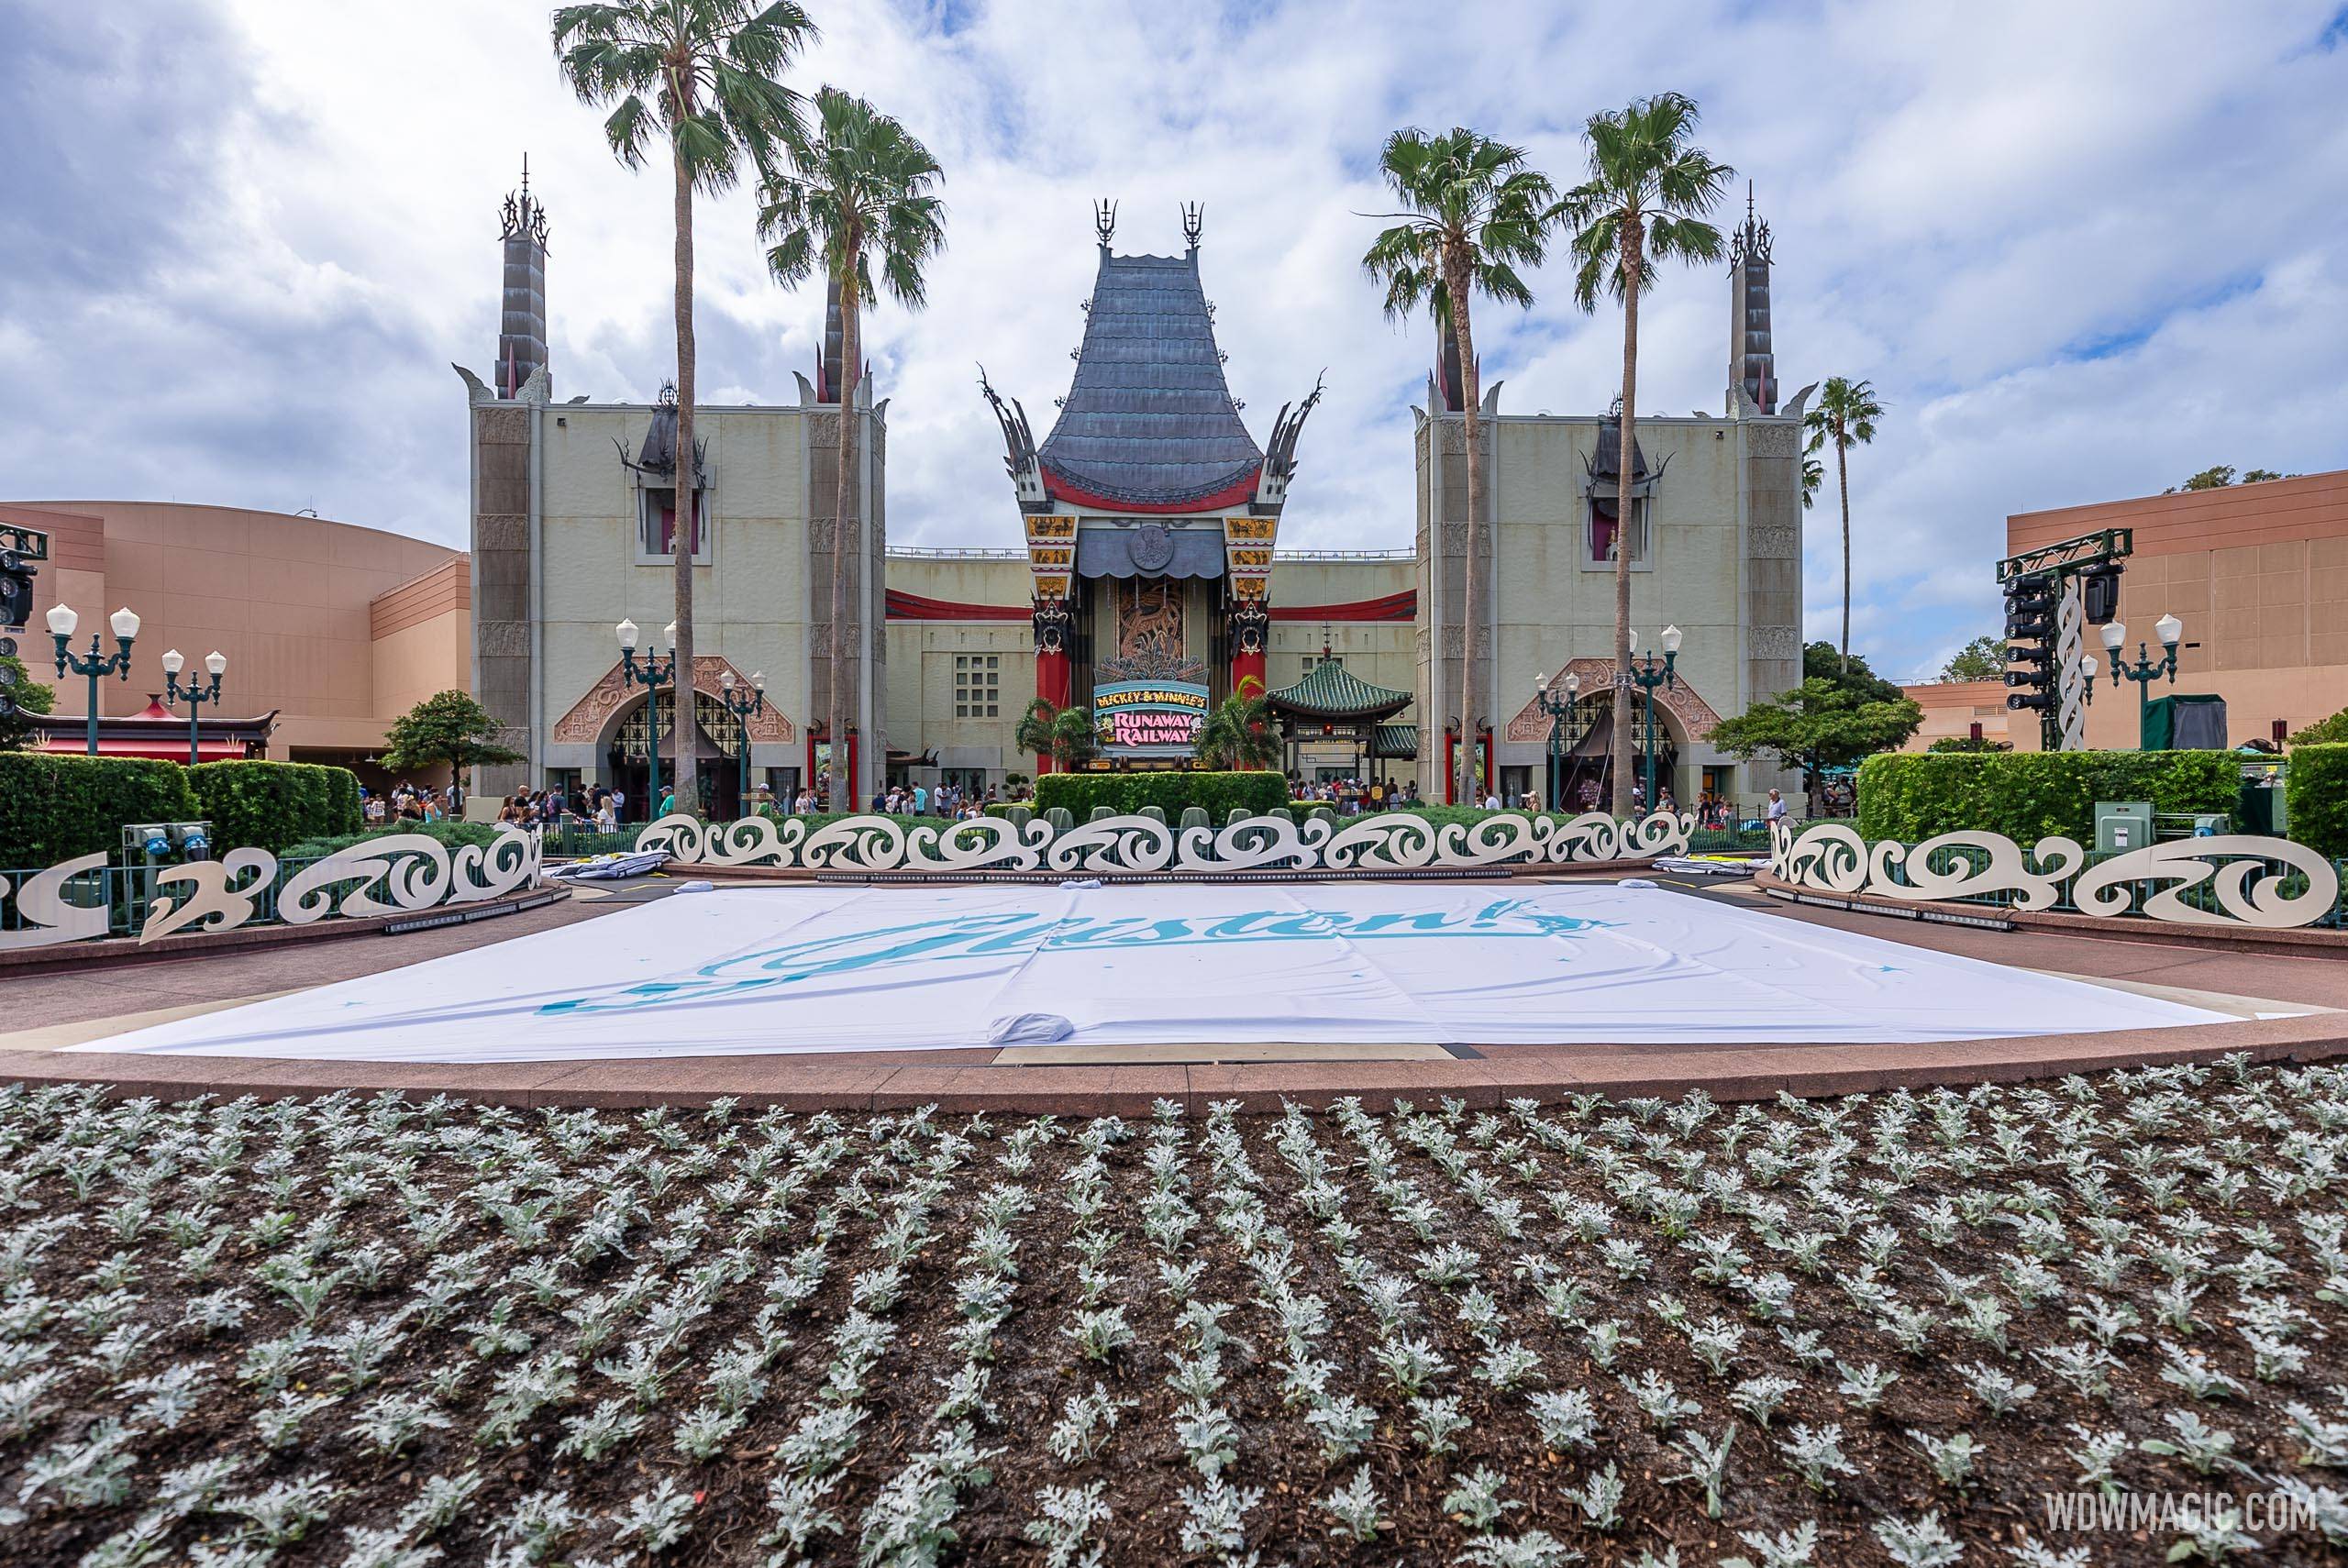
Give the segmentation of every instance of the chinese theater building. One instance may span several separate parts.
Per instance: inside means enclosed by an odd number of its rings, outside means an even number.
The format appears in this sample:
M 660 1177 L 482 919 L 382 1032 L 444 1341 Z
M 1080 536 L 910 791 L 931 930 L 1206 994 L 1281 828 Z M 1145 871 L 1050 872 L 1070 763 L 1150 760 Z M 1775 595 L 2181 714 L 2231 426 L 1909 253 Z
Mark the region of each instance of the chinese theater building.
M 1016 747 L 1013 731 L 1033 701 L 1092 709 L 1103 741 L 1097 768 L 1191 767 L 1199 720 L 1251 681 L 1276 699 L 1288 767 L 1304 781 L 1376 776 L 1445 801 L 1458 747 L 1472 743 L 1498 794 L 1602 798 L 1614 680 L 1612 591 L 1616 552 L 1630 554 L 1634 625 L 1649 646 L 1667 624 L 1683 634 L 1674 686 L 1634 700 L 1639 746 L 1681 803 L 1710 790 L 1755 808 L 1780 775 L 1709 746 L 1713 723 L 1800 680 L 1800 392 L 1780 405 L 1771 332 L 1768 227 L 1749 215 L 1734 237 L 1722 414 L 1640 414 L 1629 519 L 1617 519 L 1614 415 L 1508 413 L 1490 381 L 1479 422 L 1485 470 L 1475 627 L 1466 626 L 1465 421 L 1456 362 L 1439 362 L 1412 420 L 1414 493 L 1390 499 L 1416 537 L 1399 549 L 1281 550 L 1280 529 L 1317 386 L 1284 404 L 1257 441 L 1230 392 L 1202 273 L 1200 211 L 1184 209 L 1180 255 L 1118 255 L 1104 205 L 1072 381 L 1040 442 L 1020 398 L 981 383 L 1001 430 L 1012 496 L 996 545 L 892 549 L 886 535 L 887 405 L 863 379 L 856 410 L 838 407 L 836 332 L 792 403 L 697 407 L 703 482 L 692 508 L 697 653 L 688 723 L 667 687 L 655 705 L 626 680 L 612 627 L 632 619 L 656 648 L 672 612 L 674 411 L 654 404 L 553 400 L 546 341 L 546 225 L 526 192 L 505 215 L 506 317 L 493 375 L 471 377 L 473 688 L 529 761 L 481 773 L 479 789 L 615 781 L 637 801 L 656 746 L 665 779 L 681 745 L 695 747 L 709 812 L 731 815 L 748 785 L 787 796 L 841 760 L 862 804 L 891 781 L 1002 789 L 1050 766 Z M 843 413 L 858 421 L 858 522 L 831 516 Z M 838 748 L 824 732 L 834 636 L 848 647 L 850 733 Z M 1571 720 L 1554 720 L 1534 701 L 1535 679 L 1571 674 L 1581 696 Z M 847 552 L 849 618 L 829 624 L 834 551 Z M 745 720 L 722 697 L 763 674 L 767 703 Z M 1461 675 L 1473 657 L 1477 712 L 1460 712 Z
M 1213 703 L 1249 684 L 1266 690 L 1270 573 L 1298 436 L 1320 392 L 1279 411 L 1266 451 L 1251 436 L 1228 390 L 1200 273 L 1200 210 L 1185 209 L 1186 252 L 1178 258 L 1113 253 L 1113 207 L 1098 213 L 1099 261 L 1071 388 L 1039 447 L 1021 404 L 984 389 L 1002 430 L 1024 532 L 1030 576 L 1036 696 L 1057 709 L 1075 701 L 1093 708 L 1109 767 L 1188 767 L 1197 726 Z

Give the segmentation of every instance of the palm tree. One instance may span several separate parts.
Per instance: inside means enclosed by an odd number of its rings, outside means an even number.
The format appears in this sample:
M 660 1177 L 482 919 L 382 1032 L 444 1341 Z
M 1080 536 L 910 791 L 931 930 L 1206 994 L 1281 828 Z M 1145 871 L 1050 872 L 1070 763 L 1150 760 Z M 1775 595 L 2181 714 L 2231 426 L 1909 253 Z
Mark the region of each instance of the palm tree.
M 681 671 L 679 714 L 691 715 L 694 646 L 692 558 L 698 519 L 699 455 L 694 442 L 693 193 L 719 193 L 735 183 L 744 156 L 761 161 L 779 138 L 795 132 L 798 100 L 779 79 L 816 29 L 801 6 L 790 0 L 614 0 L 560 6 L 552 14 L 552 40 L 562 75 L 584 104 L 614 106 L 603 129 L 624 167 L 643 168 L 656 137 L 667 139 L 673 178 L 677 432 L 673 555 L 677 668 Z M 692 723 L 677 723 L 676 795 L 680 809 L 691 812 L 699 800 Z
M 917 310 L 926 300 L 923 267 L 943 246 L 943 204 L 934 192 L 943 173 L 928 150 L 894 118 L 879 113 L 865 100 L 826 85 L 816 93 L 814 134 L 790 139 L 784 166 L 766 168 L 759 193 L 759 233 L 774 243 L 767 255 L 771 274 L 786 286 L 802 282 L 820 265 L 838 292 L 842 325 L 837 480 L 832 565 L 829 722 L 836 734 L 848 723 L 848 609 L 851 547 L 858 512 L 857 448 L 861 307 L 877 303 L 872 263 L 877 251 L 881 280 L 898 303 Z M 849 782 L 834 774 L 835 809 L 844 809 Z
M 1013 730 L 1013 747 L 1066 768 L 1089 760 L 1098 753 L 1099 744 L 1095 722 L 1089 709 L 1075 705 L 1056 711 L 1047 700 L 1034 699 Z
M 1015 750 L 1036 755 L 1040 763 L 1048 764 L 1052 752 L 1053 723 L 1055 710 L 1048 701 L 1039 697 L 1032 701 L 1014 727 L 1013 743 Z
M 1810 510 L 1814 504 L 1816 494 L 1822 483 L 1823 474 L 1822 461 L 1814 456 L 1804 453 L 1800 476 L 1802 504 L 1805 511 Z
M 1806 452 L 1816 453 L 1830 443 L 1835 451 L 1842 516 L 1843 610 L 1839 649 L 1842 670 L 1848 672 L 1851 593 L 1851 532 L 1847 474 L 1847 451 L 1853 444 L 1870 444 L 1875 434 L 1875 421 L 1882 416 L 1885 409 L 1875 398 L 1870 382 L 1835 376 L 1824 381 L 1819 405 L 1804 416 L 1810 436 Z
M 1281 742 L 1271 727 L 1269 708 L 1261 683 L 1250 676 L 1201 723 L 1194 744 L 1201 760 L 1213 768 L 1262 768 L 1273 765 L 1280 756 Z
M 1481 527 L 1480 386 L 1470 321 L 1470 297 L 1478 293 L 1500 302 L 1529 307 L 1533 296 L 1514 268 L 1541 262 L 1556 190 L 1545 175 L 1524 168 L 1524 151 L 1461 127 L 1438 136 L 1408 127 L 1391 134 L 1381 153 L 1380 171 L 1403 211 L 1378 215 L 1404 220 L 1380 233 L 1363 258 L 1368 274 L 1386 286 L 1385 314 L 1400 320 L 1423 310 L 1453 333 L 1460 369 L 1466 445 L 1467 547 L 1463 613 L 1463 660 L 1459 691 L 1462 734 L 1456 799 L 1475 800 L 1479 727 L 1476 707 L 1479 544 Z M 1430 520 L 1439 542 L 1442 519 Z
M 1615 640 L 1618 679 L 1612 709 L 1611 809 L 1618 817 L 1630 814 L 1633 713 L 1625 682 L 1630 666 L 1630 549 L 1633 518 L 1638 301 L 1653 282 L 1652 261 L 1715 261 L 1722 252 L 1722 236 L 1700 216 L 1714 207 L 1733 171 L 1688 142 L 1699 116 L 1695 103 L 1680 94 L 1667 93 L 1590 116 L 1585 130 L 1589 178 L 1565 196 L 1556 213 L 1575 228 L 1576 299 L 1585 311 L 1595 311 L 1601 291 L 1623 303 L 1624 313 L 1622 398 L 1615 541 Z
M 1097 756 L 1100 748 L 1097 724 L 1091 710 L 1080 705 L 1071 705 L 1058 711 L 1053 716 L 1050 734 L 1050 749 L 1057 765 L 1064 771 L 1071 770 Z

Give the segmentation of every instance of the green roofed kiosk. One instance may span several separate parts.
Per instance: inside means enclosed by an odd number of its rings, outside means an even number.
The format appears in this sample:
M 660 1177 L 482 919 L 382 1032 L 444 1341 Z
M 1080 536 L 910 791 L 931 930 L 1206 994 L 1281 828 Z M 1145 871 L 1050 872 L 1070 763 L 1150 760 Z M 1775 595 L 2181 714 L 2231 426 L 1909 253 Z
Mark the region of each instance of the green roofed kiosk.
M 1387 735 L 1388 746 L 1380 746 L 1380 732 L 1402 728 L 1387 723 L 1412 702 L 1412 694 L 1367 682 L 1345 668 L 1342 659 L 1324 648 L 1323 656 L 1298 682 L 1268 694 L 1266 702 L 1279 724 L 1288 751 L 1287 770 L 1297 772 L 1299 745 L 1305 740 L 1346 739 L 1355 745 L 1359 760 L 1352 777 L 1368 780 L 1372 760 L 1383 760 L 1397 754 L 1391 747 L 1400 735 Z M 1415 756 L 1415 734 L 1409 755 Z

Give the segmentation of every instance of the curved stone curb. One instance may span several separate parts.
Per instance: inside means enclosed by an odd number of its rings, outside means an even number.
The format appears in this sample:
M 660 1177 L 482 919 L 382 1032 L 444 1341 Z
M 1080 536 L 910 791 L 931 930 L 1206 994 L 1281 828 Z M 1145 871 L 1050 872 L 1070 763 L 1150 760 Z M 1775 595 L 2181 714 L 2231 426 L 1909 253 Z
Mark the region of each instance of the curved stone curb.
M 1764 867 L 1754 872 L 1754 886 L 1776 897 L 1793 902 L 1913 919 L 1928 914 L 1976 922 L 1985 918 L 2001 920 L 2021 930 L 2210 950 L 2298 956 L 2348 958 L 2348 932 L 2316 928 L 2265 928 L 2171 923 L 2143 918 L 2105 918 L 2059 911 L 2036 911 L 1951 901 L 1893 899 L 1872 893 L 1831 893 L 1790 884 Z
M 1455 1097 L 1482 1108 L 1520 1098 L 1551 1101 L 1577 1094 L 1671 1097 L 1700 1088 L 1719 1101 L 1816 1097 L 2048 1078 L 2112 1068 L 2217 1060 L 2240 1053 L 2254 1061 L 2311 1061 L 2348 1055 L 2348 1014 L 2338 1011 L 2144 1031 L 1897 1045 L 1606 1046 L 1494 1047 L 1481 1059 L 1221 1065 L 996 1066 L 977 1051 L 708 1057 L 489 1065 L 379 1064 L 78 1052 L 0 1052 L 0 1083 L 37 1087 L 94 1083 L 113 1096 L 313 1098 L 340 1091 L 454 1097 L 515 1107 L 696 1107 L 730 1096 L 753 1108 L 855 1110 L 935 1104 L 945 1111 L 1144 1116 L 1162 1099 L 1200 1116 L 1215 1101 L 1236 1100 L 1248 1111 L 1273 1111 L 1289 1099 L 1318 1108 L 1350 1095 L 1373 1107 Z

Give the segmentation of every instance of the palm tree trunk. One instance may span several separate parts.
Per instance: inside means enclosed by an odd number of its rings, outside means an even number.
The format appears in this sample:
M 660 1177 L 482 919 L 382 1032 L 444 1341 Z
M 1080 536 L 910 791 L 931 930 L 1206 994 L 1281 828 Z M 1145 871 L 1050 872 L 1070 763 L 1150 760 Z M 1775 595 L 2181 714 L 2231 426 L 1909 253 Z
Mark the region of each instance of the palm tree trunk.
M 1851 536 L 1850 512 L 1847 487 L 1847 447 L 1840 438 L 1840 431 L 1836 442 L 1838 478 L 1842 522 L 1842 618 L 1839 651 L 1839 672 L 1847 677 L 1849 660 L 1851 591 Z
M 1457 761 L 1456 802 L 1473 807 L 1482 803 L 1475 785 L 1480 735 L 1477 719 L 1478 671 L 1479 548 L 1482 489 L 1480 441 L 1479 374 L 1475 361 L 1468 293 L 1471 281 L 1465 256 L 1447 250 L 1444 259 L 1446 293 L 1460 364 L 1466 451 L 1466 543 L 1462 610 L 1462 670 L 1459 685 L 1461 748 Z M 1442 559 L 1440 497 L 1433 521 L 1434 559 Z
M 693 539 L 698 527 L 698 461 L 694 441 L 695 351 L 692 315 L 693 259 L 692 182 L 684 155 L 672 145 L 675 184 L 675 308 L 678 414 L 673 518 L 673 560 L 676 636 L 673 649 L 675 679 L 670 690 L 677 755 L 672 777 L 677 811 L 698 815 L 697 764 L 694 713 Z M 659 743 L 657 688 L 648 696 L 650 744 L 656 753 Z M 648 810 L 657 812 L 657 801 L 648 802 Z
M 833 533 L 828 727 L 832 750 L 832 808 L 836 812 L 851 810 L 861 781 L 849 776 L 851 708 L 848 690 L 851 663 L 847 632 L 851 553 L 857 534 L 856 414 L 860 366 L 859 323 L 860 301 L 856 285 L 860 237 L 851 227 L 843 248 L 839 286 L 842 323 L 836 488 Z
M 1614 634 L 1617 676 L 1612 696 L 1611 812 L 1617 817 L 1628 817 L 1632 812 L 1633 686 L 1628 678 L 1632 668 L 1630 619 L 1634 436 L 1639 287 L 1643 259 L 1643 228 L 1635 215 L 1624 221 L 1621 252 L 1625 283 L 1625 306 L 1616 515 L 1614 534 Z

